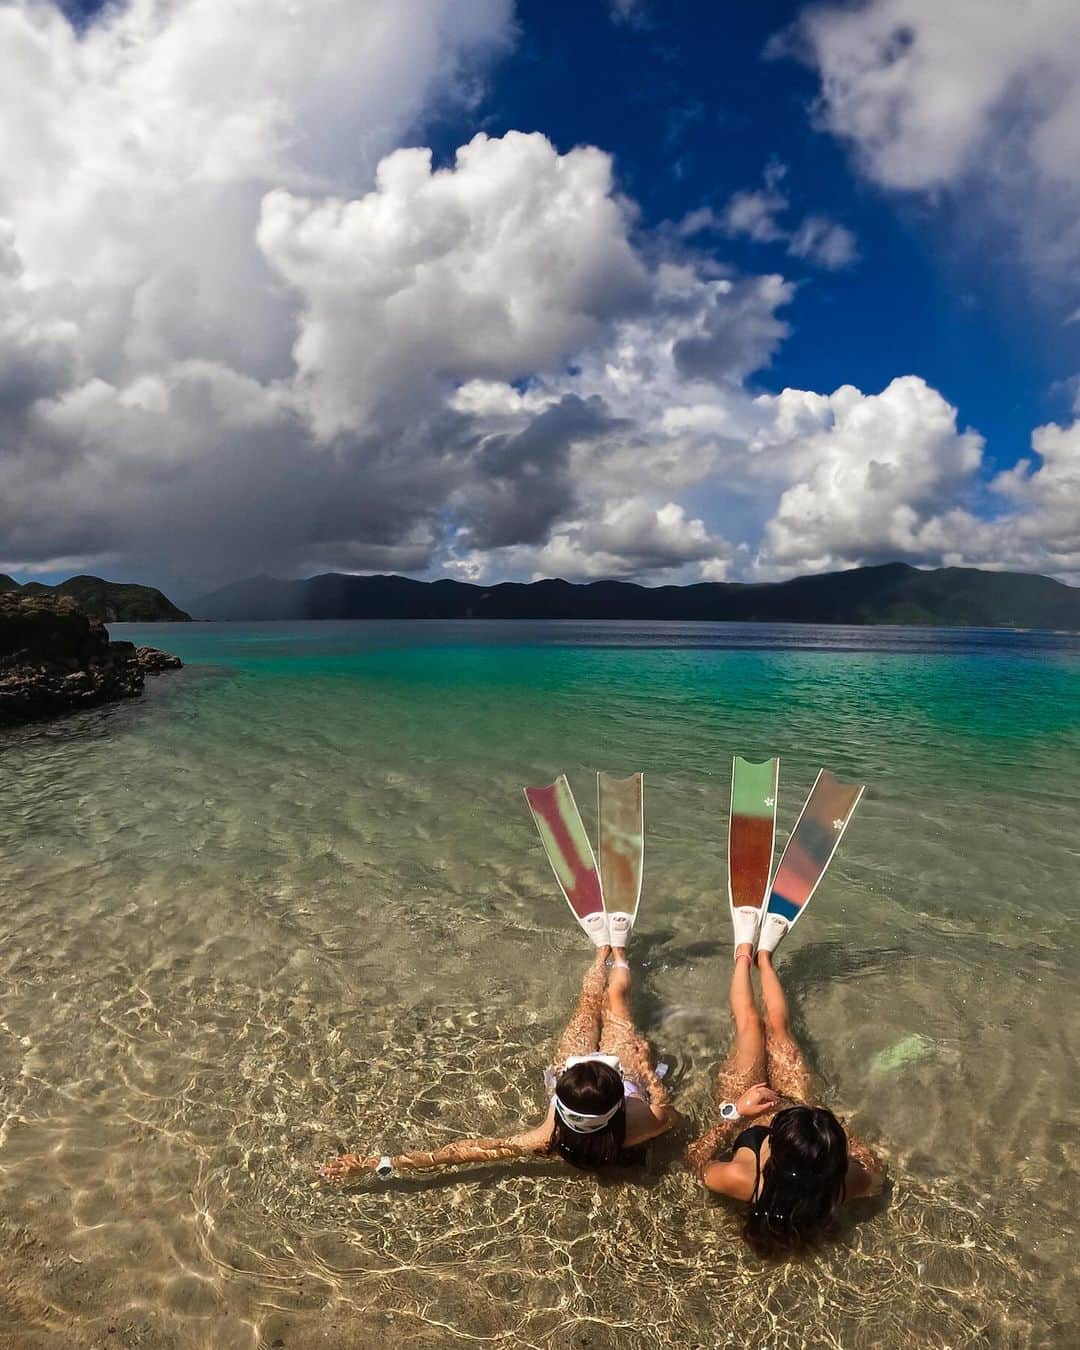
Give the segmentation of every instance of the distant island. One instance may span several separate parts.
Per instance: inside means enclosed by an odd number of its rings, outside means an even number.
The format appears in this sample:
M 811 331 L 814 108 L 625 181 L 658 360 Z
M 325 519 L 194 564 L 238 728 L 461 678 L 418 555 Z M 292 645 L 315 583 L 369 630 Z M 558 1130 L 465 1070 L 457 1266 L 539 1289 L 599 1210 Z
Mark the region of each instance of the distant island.
M 889 563 L 768 584 L 714 583 L 652 587 L 614 580 L 579 584 L 556 580 L 482 586 L 450 580 L 422 582 L 395 575 L 361 576 L 331 573 L 299 581 L 260 576 L 228 585 L 202 598 L 192 607 L 197 619 L 233 621 L 363 619 L 586 619 L 920 625 L 933 626 L 1080 629 L 1080 590 L 1043 576 L 965 568 L 919 569 L 903 563 Z
M 54 586 L 37 582 L 19 583 L 9 576 L 0 574 L 0 594 L 15 593 L 26 596 L 67 596 L 74 600 L 84 615 L 106 622 L 138 622 L 190 621 L 191 616 L 174 605 L 160 590 L 144 585 L 112 582 L 88 575 L 76 576 Z

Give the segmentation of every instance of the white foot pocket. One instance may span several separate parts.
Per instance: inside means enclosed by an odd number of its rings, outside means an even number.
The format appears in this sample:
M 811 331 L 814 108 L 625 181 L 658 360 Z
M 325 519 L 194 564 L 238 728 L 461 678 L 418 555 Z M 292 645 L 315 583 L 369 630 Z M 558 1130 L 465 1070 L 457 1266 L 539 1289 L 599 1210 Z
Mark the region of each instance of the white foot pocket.
M 608 916 L 602 909 L 589 914 L 579 921 L 597 948 L 611 945 L 611 938 L 609 934 Z
M 733 921 L 734 941 L 736 947 L 747 943 L 753 946 L 757 933 L 761 911 L 753 907 L 744 906 L 737 908 L 733 911 Z
M 624 948 L 628 945 L 633 927 L 633 917 L 627 913 L 621 912 L 613 912 L 608 915 L 608 922 L 610 937 L 610 946 Z
M 757 949 L 772 953 L 786 934 L 790 926 L 788 921 L 778 914 L 766 914 L 762 926 Z

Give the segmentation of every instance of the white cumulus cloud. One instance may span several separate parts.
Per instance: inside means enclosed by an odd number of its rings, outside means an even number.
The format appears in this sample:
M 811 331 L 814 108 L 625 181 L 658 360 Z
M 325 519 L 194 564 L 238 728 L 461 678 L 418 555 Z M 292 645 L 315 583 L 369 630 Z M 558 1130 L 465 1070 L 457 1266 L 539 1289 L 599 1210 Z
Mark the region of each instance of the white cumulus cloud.
M 779 187 L 786 174 L 786 167 L 775 162 L 766 166 L 764 187 L 737 191 L 732 195 L 719 218 L 720 225 L 731 236 L 743 235 L 757 242 L 768 242 L 787 238 L 787 231 L 777 222 L 777 217 L 788 209 L 790 199 Z
M 848 385 L 827 396 L 789 389 L 757 400 L 766 420 L 751 445 L 761 473 L 789 480 L 764 531 L 762 564 L 783 570 L 819 570 L 836 565 L 904 558 L 918 562 L 931 561 L 941 550 L 923 536 L 926 527 L 947 503 L 962 494 L 980 465 L 983 439 L 972 431 L 958 431 L 955 409 L 920 378 L 911 376 L 894 379 L 880 394 L 868 396 Z
M 1037 428 L 1032 435 L 1033 458 L 1025 458 L 993 480 L 990 488 L 1004 502 L 1006 510 L 989 520 L 957 512 L 942 521 L 940 548 L 949 551 L 950 560 L 977 565 L 1004 566 L 1052 573 L 1080 585 L 1080 418 L 1067 426 L 1051 423 Z
M 818 114 L 822 126 L 852 146 L 862 170 L 877 183 L 892 190 L 926 193 L 951 189 L 961 209 L 994 214 L 1023 240 L 1028 259 L 1041 271 L 1074 273 L 1080 254 L 1080 28 L 1075 0 L 1040 0 L 1030 4 L 999 0 L 864 0 L 856 4 L 809 6 L 773 52 L 800 52 L 821 74 Z
M 246 571 L 339 567 L 420 571 L 437 564 L 447 535 L 459 551 L 543 550 L 562 530 L 585 554 L 626 570 L 676 568 L 723 551 L 671 497 L 705 470 L 713 449 L 680 432 L 650 444 L 652 418 L 696 388 L 736 400 L 745 375 L 767 363 L 788 329 L 777 313 L 791 298 L 783 278 L 717 275 L 702 258 L 646 261 L 634 241 L 634 208 L 614 191 L 610 157 L 588 146 L 560 155 L 542 135 L 475 136 L 445 168 L 401 141 L 432 106 L 471 97 L 478 64 L 511 39 L 507 0 L 422 0 L 408 11 L 386 0 L 211 5 L 205 0 L 134 0 L 108 8 L 77 33 L 53 3 L 23 1 L 0 10 L 0 290 L 0 420 L 0 563 L 12 570 L 73 566 L 148 575 L 192 592 Z M 624 538 L 630 500 L 642 537 L 632 548 Z
M 308 389 L 321 434 L 416 414 L 417 406 L 438 398 L 439 385 L 477 378 L 511 381 L 560 364 L 597 337 L 605 324 L 646 300 L 647 274 L 627 238 L 627 210 L 612 194 L 611 159 L 587 146 L 559 155 L 543 135 L 511 132 L 498 141 L 481 134 L 457 152 L 454 168 L 432 172 L 430 150 L 400 149 L 379 163 L 374 190 L 356 201 L 299 199 L 280 189 L 264 199 L 258 239 L 269 264 L 301 297 L 301 329 L 294 351 L 301 380 Z
M 702 519 L 690 517 L 684 507 L 672 501 L 658 506 L 640 496 L 611 501 L 598 518 L 564 522 L 540 548 L 514 546 L 500 553 L 470 551 L 462 557 L 450 561 L 449 565 L 470 580 L 483 580 L 508 570 L 529 574 L 535 579 L 552 575 L 576 581 L 615 577 L 648 577 L 658 570 L 695 564 L 714 581 L 724 578 L 733 549 L 723 537 L 710 533 Z

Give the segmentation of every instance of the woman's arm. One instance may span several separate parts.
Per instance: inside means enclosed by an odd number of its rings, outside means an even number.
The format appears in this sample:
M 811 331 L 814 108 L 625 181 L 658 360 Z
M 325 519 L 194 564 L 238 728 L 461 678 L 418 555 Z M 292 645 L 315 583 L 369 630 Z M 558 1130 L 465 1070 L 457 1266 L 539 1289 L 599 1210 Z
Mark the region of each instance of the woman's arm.
M 662 1078 L 658 1076 L 650 1058 L 644 1069 L 643 1075 L 649 1096 L 649 1104 L 658 1118 L 670 1112 L 670 1095 Z
M 627 1127 L 625 1147 L 634 1147 L 669 1131 L 679 1121 L 679 1115 L 670 1104 L 670 1096 L 661 1078 L 657 1075 L 651 1059 L 637 1070 L 648 1091 L 648 1101 L 634 1095 L 627 1099 Z
M 708 1129 L 696 1140 L 687 1147 L 686 1154 L 688 1163 L 700 1180 L 705 1181 L 705 1172 L 713 1162 L 717 1153 L 730 1147 L 732 1141 L 742 1125 L 741 1118 L 731 1121 L 721 1120 Z
M 677 1112 L 665 1100 L 662 1105 L 655 1102 L 647 1103 L 637 1098 L 632 1098 L 627 1101 L 627 1124 L 624 1147 L 631 1148 L 655 1138 L 671 1129 L 679 1118 Z
M 492 1162 L 511 1158 L 526 1157 L 536 1154 L 539 1150 L 518 1144 L 512 1139 L 488 1138 L 461 1139 L 432 1151 L 413 1150 L 389 1157 L 394 1172 L 419 1171 L 468 1163 Z M 320 1170 L 326 1179 L 338 1181 L 357 1175 L 375 1172 L 380 1161 L 379 1155 L 344 1154 L 324 1164 Z
M 884 1164 L 867 1144 L 849 1130 L 845 1120 L 839 1118 L 848 1141 L 849 1166 L 845 1186 L 845 1199 L 852 1200 L 880 1194 L 884 1186 L 886 1168 Z
M 411 1150 L 390 1157 L 389 1161 L 394 1171 L 423 1171 L 468 1163 L 480 1163 L 533 1157 L 547 1152 L 553 1130 L 553 1108 L 550 1108 L 547 1119 L 532 1129 L 507 1138 L 473 1138 L 457 1140 L 433 1151 Z M 319 1171 L 329 1180 L 339 1181 L 354 1176 L 375 1172 L 381 1159 L 379 1155 L 343 1154 L 323 1165 Z
M 734 1164 L 714 1162 L 716 1152 L 728 1149 L 737 1135 L 745 1126 L 747 1120 L 773 1109 L 779 1100 L 776 1094 L 765 1084 L 757 1084 L 749 1089 L 735 1102 L 738 1114 L 733 1120 L 719 1120 L 688 1147 L 686 1155 L 689 1165 L 705 1186 L 729 1194 L 735 1194 L 744 1188 L 736 1184 L 736 1173 L 740 1178 L 743 1170 L 735 1165 L 735 1173 L 729 1173 Z

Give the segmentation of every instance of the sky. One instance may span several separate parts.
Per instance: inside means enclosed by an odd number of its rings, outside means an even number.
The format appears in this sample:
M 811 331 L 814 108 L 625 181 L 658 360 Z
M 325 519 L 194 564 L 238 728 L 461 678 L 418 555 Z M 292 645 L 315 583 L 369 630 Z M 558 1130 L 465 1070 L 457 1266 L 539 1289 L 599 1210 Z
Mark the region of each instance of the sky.
M 1039 571 L 1080 585 L 1080 24 L 1073 0 L 870 0 L 839 4 L 718 3 L 714 0 L 396 0 L 0 0 L 0 571 L 50 582 L 80 572 L 159 585 L 182 603 L 246 575 L 304 576 L 331 570 L 473 580 L 618 577 L 652 584 L 715 580 L 762 581 L 889 560 Z

